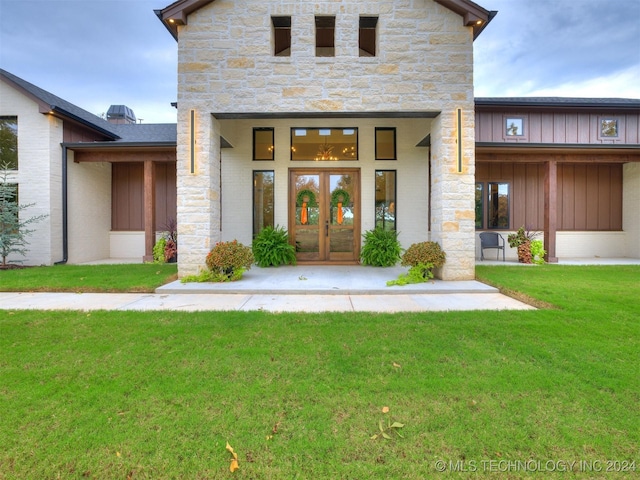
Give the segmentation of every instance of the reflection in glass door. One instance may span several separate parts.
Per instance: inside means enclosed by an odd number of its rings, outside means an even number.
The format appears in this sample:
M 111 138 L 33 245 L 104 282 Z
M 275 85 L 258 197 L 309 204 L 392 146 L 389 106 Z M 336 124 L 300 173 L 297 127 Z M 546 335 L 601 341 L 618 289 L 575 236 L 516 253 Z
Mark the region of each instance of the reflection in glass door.
M 359 169 L 320 170 L 298 169 L 290 171 L 290 210 L 289 227 L 290 239 L 295 246 L 298 262 L 338 262 L 350 263 L 358 261 L 360 233 L 359 208 Z

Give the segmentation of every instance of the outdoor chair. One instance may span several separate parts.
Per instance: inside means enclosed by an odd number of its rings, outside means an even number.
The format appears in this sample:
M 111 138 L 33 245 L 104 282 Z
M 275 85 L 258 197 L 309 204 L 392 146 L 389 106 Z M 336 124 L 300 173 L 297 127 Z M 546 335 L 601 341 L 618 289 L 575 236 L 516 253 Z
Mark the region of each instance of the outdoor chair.
M 483 232 L 479 234 L 481 243 L 481 261 L 485 260 L 484 259 L 484 249 L 497 249 L 496 261 L 499 257 L 500 250 L 502 250 L 503 258 L 503 263 L 505 260 L 505 243 L 504 239 L 501 234 L 496 233 L 492 232 Z

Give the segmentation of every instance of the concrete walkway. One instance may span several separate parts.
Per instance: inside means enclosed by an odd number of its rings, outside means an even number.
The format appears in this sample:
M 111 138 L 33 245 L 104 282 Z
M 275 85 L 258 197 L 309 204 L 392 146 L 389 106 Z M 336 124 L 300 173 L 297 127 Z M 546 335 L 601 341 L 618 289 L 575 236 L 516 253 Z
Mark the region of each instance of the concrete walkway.
M 241 281 L 221 284 L 174 282 L 158 288 L 154 294 L 46 293 L 18 293 L 0 292 L 0 308 L 6 310 L 38 309 L 49 310 L 72 310 L 199 311 L 252 311 L 259 310 L 273 312 L 347 312 L 351 311 L 370 312 L 403 312 L 467 310 L 514 310 L 533 309 L 533 307 L 501 294 L 494 288 L 476 281 L 446 282 L 437 280 L 422 284 L 386 287 L 387 280 L 397 279 L 400 273 L 405 273 L 407 269 L 402 267 L 380 268 L 357 266 L 294 266 L 296 267 L 261 268 L 255 267 L 245 273 Z

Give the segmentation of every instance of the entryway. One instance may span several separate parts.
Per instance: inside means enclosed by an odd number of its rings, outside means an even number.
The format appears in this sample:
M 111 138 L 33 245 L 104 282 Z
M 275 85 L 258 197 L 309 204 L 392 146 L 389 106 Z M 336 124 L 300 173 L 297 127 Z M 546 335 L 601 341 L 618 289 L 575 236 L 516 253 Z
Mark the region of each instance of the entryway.
M 289 196 L 289 229 L 290 241 L 296 248 L 296 256 L 299 263 L 358 263 L 360 248 L 360 170 L 343 168 L 341 169 L 290 169 Z

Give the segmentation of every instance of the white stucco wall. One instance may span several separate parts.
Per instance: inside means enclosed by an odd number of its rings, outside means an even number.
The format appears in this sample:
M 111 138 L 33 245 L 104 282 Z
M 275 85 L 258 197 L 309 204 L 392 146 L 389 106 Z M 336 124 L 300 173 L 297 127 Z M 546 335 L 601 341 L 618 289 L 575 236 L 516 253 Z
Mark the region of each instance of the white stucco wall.
M 69 263 L 80 263 L 110 258 L 111 200 L 111 163 L 74 163 L 73 158 L 73 152 L 69 152 L 68 165 L 68 213 Z
M 219 137 L 221 125 L 211 114 L 238 113 L 250 114 L 288 112 L 316 113 L 318 118 L 327 113 L 356 114 L 382 112 L 432 112 L 440 114 L 430 125 L 434 182 L 432 193 L 432 237 L 441 243 L 449 259 L 440 275 L 447 280 L 474 278 L 474 155 L 473 48 L 471 27 L 464 27 L 461 16 L 430 0 L 414 2 L 342 0 L 338 2 L 218 0 L 189 15 L 188 25 L 179 27 L 178 66 L 178 176 L 179 272 L 181 276 L 197 272 L 212 244 L 221 239 L 219 203 Z M 315 15 L 336 15 L 335 57 L 315 57 Z M 271 16 L 292 15 L 292 45 L 290 57 L 275 57 L 272 53 Z M 378 56 L 369 58 L 358 56 L 358 24 L 360 15 L 378 15 Z M 457 108 L 462 110 L 463 169 L 457 172 Z M 196 116 L 195 171 L 191 174 L 190 113 L 193 109 Z M 398 192 L 412 199 L 423 192 L 402 190 L 399 184 Z M 276 209 L 281 212 L 286 195 L 280 193 Z M 402 226 L 398 226 L 404 235 L 414 235 Z M 363 171 L 363 186 L 371 181 Z M 363 207 L 369 203 L 363 190 Z
M 38 104 L 0 79 L 0 116 L 18 116 L 18 173 L 10 172 L 10 181 L 18 183 L 20 204 L 35 204 L 19 213 L 23 219 L 46 214 L 46 218 L 30 226 L 35 231 L 27 237 L 27 257 L 16 255 L 10 257 L 10 261 L 20 261 L 26 265 L 47 265 L 62 259 L 61 179 L 62 135 L 62 121 L 50 115 L 40 113 Z
M 623 166 L 623 229 L 626 234 L 626 243 L 625 248 L 627 257 L 640 258 L 640 163 L 628 163 Z

